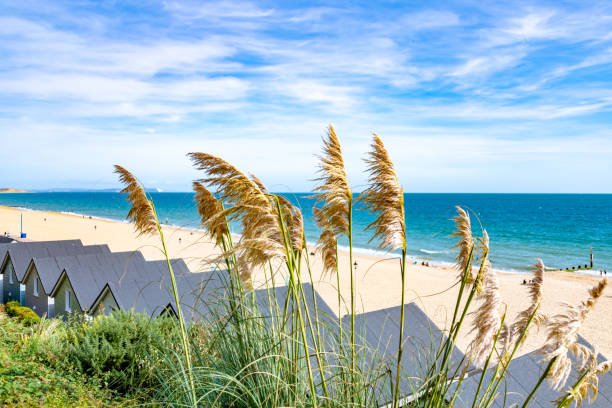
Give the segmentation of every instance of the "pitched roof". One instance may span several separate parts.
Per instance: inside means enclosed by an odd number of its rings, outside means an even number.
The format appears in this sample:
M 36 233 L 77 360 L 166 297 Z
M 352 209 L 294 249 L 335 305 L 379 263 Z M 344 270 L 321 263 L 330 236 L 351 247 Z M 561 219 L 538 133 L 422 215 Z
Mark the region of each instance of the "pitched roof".
M 2 254 L 3 259 L 2 268 L 10 255 L 18 281 L 22 281 L 32 258 L 37 257 L 47 257 L 86 254 L 100 250 L 89 246 L 85 248 L 80 240 L 61 240 L 57 241 L 20 242 L 6 245 Z
M 431 362 L 431 354 L 437 350 L 446 338 L 442 332 L 414 302 L 404 305 L 405 316 L 404 323 L 404 343 L 402 349 L 402 364 L 400 382 L 400 395 L 403 397 L 411 395 L 421 384 L 421 379 L 426 378 L 426 372 Z M 366 364 L 384 362 L 384 366 L 380 368 L 391 373 L 391 379 L 396 377 L 397 352 L 399 341 L 401 306 L 379 310 L 357 315 L 355 321 L 356 340 L 360 347 L 370 358 L 361 358 L 361 363 Z M 391 384 L 387 381 L 379 383 L 380 389 L 377 393 L 381 405 L 387 402 L 392 390 L 387 387 Z M 458 348 L 454 347 L 451 357 L 451 367 L 456 367 L 462 362 L 464 355 Z M 342 318 L 345 332 L 350 331 L 350 314 Z M 467 371 L 472 371 L 476 367 L 470 366 Z
M 314 320 L 318 318 L 318 335 L 322 341 L 321 346 L 324 360 L 325 358 L 328 364 L 337 365 L 332 361 L 328 361 L 338 356 L 338 348 L 337 339 L 339 324 L 338 318 L 328 305 L 319 295 L 310 283 L 302 283 L 302 296 L 300 308 L 305 326 L 306 342 L 309 347 L 310 363 L 316 373 L 321 371 L 318 364 L 314 347 L 314 340 L 309 327 L 309 318 L 313 323 L 314 328 Z M 275 319 L 282 317 L 286 301 L 288 306 L 287 320 L 281 323 L 288 327 L 293 327 L 292 317 L 294 313 L 295 303 L 289 287 L 284 286 L 265 289 L 255 290 L 255 298 L 259 312 L 267 325 L 275 325 L 279 323 Z M 334 374 L 328 370 L 323 374 L 327 378 Z M 315 309 L 317 314 L 315 317 Z
M 92 302 L 90 308 L 96 308 L 106 290 L 110 290 L 118 306 L 122 309 L 145 313 L 155 317 L 169 304 L 175 304 L 170 288 L 170 280 L 167 267 L 167 261 L 146 261 L 119 269 L 115 266 L 118 279 L 109 279 Z M 178 283 L 180 277 L 191 273 L 182 259 L 172 259 L 171 263 Z M 181 287 L 185 286 L 181 280 Z
M 521 406 L 526 397 L 530 393 L 545 369 L 546 364 L 542 362 L 542 355 L 535 351 L 512 360 L 508 366 L 505 379 L 500 385 L 498 391 L 506 398 L 505 406 L 511 406 L 517 403 Z M 607 408 L 612 406 L 612 374 L 604 374 L 599 381 L 599 389 L 597 399 L 592 403 L 587 399 L 583 400 L 582 407 L 597 408 Z M 471 407 L 481 376 L 481 372 L 465 379 L 460 390 L 454 406 L 459 408 Z M 529 406 L 535 408 L 547 408 L 554 406 L 550 403 L 560 397 L 564 391 L 556 391 L 551 388 L 548 381 L 544 381 L 538 389 L 530 402 Z M 563 390 L 573 385 L 581 374 L 576 368 L 579 364 L 572 358 L 573 362 L 571 374 Z M 491 404 L 491 408 L 500 408 L 504 406 L 503 396 L 501 396 Z M 484 384 L 488 384 L 494 372 L 494 367 L 486 371 Z M 591 346 L 585 339 L 579 336 L 578 342 L 588 346 Z M 602 362 L 607 359 L 599 353 L 597 361 Z M 456 388 L 452 387 L 451 392 Z
M 193 322 L 208 318 L 213 308 L 226 298 L 227 282 L 227 270 L 218 270 L 202 273 L 191 273 L 182 259 L 173 261 L 173 268 L 180 302 L 185 321 Z M 137 282 L 138 286 L 142 291 L 141 295 L 151 303 L 150 299 L 157 296 L 154 316 L 168 307 L 176 314 L 176 305 L 171 286 L 166 261 L 157 261 L 162 272 L 159 279 L 154 282 L 150 280 Z
M 62 266 L 62 275 L 69 279 L 76 298 L 83 310 L 88 310 L 96 298 L 108 282 L 112 282 L 119 281 L 125 274 L 138 269 L 140 264 L 147 262 L 139 251 L 131 251 L 127 252 L 122 252 L 106 254 L 99 253 L 97 254 L 70 256 L 57 258 L 57 262 Z M 51 296 L 55 296 L 62 280 L 61 276 L 51 291 Z
M 30 265 L 35 267 L 41 281 L 44 292 L 48 295 L 50 294 L 55 284 L 59 278 L 63 270 L 62 258 L 63 260 L 67 257 L 33 257 Z M 99 245 L 83 246 L 85 253 L 93 254 L 95 253 L 106 254 L 110 254 L 109 246 L 105 245 Z M 24 279 L 26 279 L 30 269 L 29 267 L 25 275 L 24 274 Z
M 0 272 L 1 272 L 4 266 L 4 261 L 3 263 L 6 254 L 6 250 L 12 245 L 16 245 L 18 243 L 16 242 L 13 242 L 9 243 L 0 243 L 0 264 L 1 262 L 0 268 Z

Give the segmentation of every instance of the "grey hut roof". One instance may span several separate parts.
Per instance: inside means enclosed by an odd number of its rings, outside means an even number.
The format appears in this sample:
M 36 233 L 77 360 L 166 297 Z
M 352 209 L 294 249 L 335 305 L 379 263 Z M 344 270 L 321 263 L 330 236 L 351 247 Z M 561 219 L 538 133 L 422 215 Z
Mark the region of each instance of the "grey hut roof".
M 194 322 L 210 317 L 211 310 L 219 306 L 223 307 L 227 305 L 229 282 L 228 270 L 218 270 L 202 273 L 189 273 L 185 266 L 185 273 L 176 275 L 176 279 L 181 305 L 185 320 Z M 276 314 L 276 304 L 282 310 L 290 290 L 286 286 L 267 289 L 254 290 L 254 296 L 256 305 L 263 319 L 269 320 L 272 314 Z M 337 319 L 334 313 L 308 282 L 303 287 L 307 308 L 302 310 L 305 319 L 306 309 L 314 319 L 314 310 L 313 295 L 315 296 L 319 313 L 319 319 L 324 320 L 327 327 L 338 326 Z M 162 281 L 156 285 L 157 289 L 161 288 L 168 300 L 167 306 L 176 314 L 176 305 L 170 289 L 170 282 L 166 272 Z M 250 300 L 251 292 L 245 292 L 244 296 Z M 290 311 L 294 306 L 290 299 Z
M 106 291 L 110 291 L 117 304 L 121 309 L 144 313 L 155 316 L 165 309 L 169 304 L 174 305 L 174 300 L 171 294 L 171 286 L 166 260 L 161 261 L 147 261 L 135 264 L 121 270 L 116 268 L 118 278 L 108 280 L 91 304 L 91 308 L 95 308 Z M 192 275 L 182 259 L 173 259 L 171 262 L 178 286 L 182 275 Z M 183 288 L 186 284 L 181 284 Z
M 33 257 L 30 266 L 35 266 L 40 278 L 44 292 L 49 295 L 60 276 L 63 270 L 63 265 L 61 260 L 67 257 Z M 99 245 L 83 246 L 85 253 L 93 254 L 97 253 L 104 254 L 110 254 L 109 246 L 105 245 Z M 24 278 L 24 280 L 27 276 L 27 272 Z
M 141 264 L 146 262 L 140 251 L 130 251 L 117 253 L 81 255 L 57 258 L 57 262 L 62 266 L 62 276 L 65 275 L 69 280 L 74 291 L 74 294 L 83 310 L 88 310 L 96 298 L 107 283 L 117 281 L 123 277 L 128 272 L 134 270 Z M 55 296 L 60 285 L 61 277 L 55 284 L 51 292 L 51 296 Z
M 0 243 L 0 261 L 2 264 L 0 267 L 3 268 L 4 266 L 4 259 L 6 254 L 6 250 L 12 245 L 16 245 L 18 243 L 16 242 L 13 242 L 9 243 Z M 2 270 L 1 268 L 0 271 Z
M 216 299 L 224 295 L 225 287 L 221 276 L 228 273 L 225 271 L 221 271 L 202 273 L 191 273 L 182 259 L 172 260 L 172 261 L 181 307 L 186 321 L 194 321 L 199 320 L 208 313 L 208 307 L 214 303 Z M 154 261 L 150 263 L 159 269 L 158 279 L 153 281 L 150 277 L 136 282 L 137 287 L 140 291 L 139 295 L 150 307 L 150 315 L 155 316 L 168 308 L 176 314 L 176 304 L 173 294 L 166 261 Z
M 90 247 L 83 247 L 81 240 L 61 240 L 59 241 L 49 241 L 21 242 L 10 244 L 6 247 L 3 255 L 2 268 L 3 268 L 9 256 L 13 264 L 18 281 L 22 281 L 32 258 L 37 257 L 47 257 L 86 254 L 97 250 Z
M 300 301 L 305 303 L 300 306 L 305 325 L 308 327 L 308 318 L 313 322 L 318 317 L 319 325 L 319 333 L 324 340 L 323 349 L 321 351 L 335 354 L 336 342 L 335 334 L 339 333 L 338 329 L 339 325 L 338 318 L 325 301 L 323 300 L 310 283 L 303 283 L 302 288 L 303 296 Z M 259 313 L 266 319 L 267 323 L 271 324 L 273 319 L 283 314 L 286 301 L 288 301 L 288 306 L 287 321 L 280 323 L 285 323 L 286 327 L 292 327 L 292 313 L 295 307 L 295 303 L 289 287 L 284 286 L 266 289 L 260 289 L 255 291 L 255 297 Z M 307 343 L 312 346 L 314 340 L 311 335 L 310 330 L 306 330 Z M 314 350 L 311 350 L 311 362 L 313 367 L 317 367 L 317 361 L 314 355 Z M 316 311 L 317 315 L 315 317 L 315 300 L 316 302 Z
M 535 351 L 512 360 L 509 364 L 505 378 L 500 385 L 498 391 L 501 395 L 490 407 L 495 408 L 500 408 L 504 406 L 504 393 L 506 393 L 506 407 L 516 404 L 520 406 L 531 391 L 544 371 L 546 364 L 542 362 L 542 355 Z M 572 386 L 581 374 L 576 368 L 579 364 L 572 358 L 573 363 L 570 377 L 561 391 L 555 391 L 549 385 L 547 380 L 543 382 L 528 405 L 534 408 L 549 408 L 557 405 L 551 403 L 562 395 L 564 390 Z M 612 375 L 604 374 L 599 381 L 599 390 L 597 398 L 594 402 L 590 403 L 588 399 L 583 400 L 582 406 L 592 408 L 608 408 L 612 406 Z M 471 407 L 481 376 L 480 372 L 464 380 L 454 405 L 456 408 Z M 484 384 L 488 384 L 494 372 L 494 367 L 486 372 Z M 586 340 L 579 336 L 579 343 L 590 346 Z M 607 359 L 599 353 L 597 361 L 602 362 Z M 451 393 L 455 390 L 453 386 Z
M 12 243 L 16 241 L 15 240 L 9 237 L 5 236 L 0 236 L 0 244 Z
M 400 383 L 400 397 L 411 396 L 421 384 L 422 379 L 426 377 L 426 372 L 432 363 L 431 354 L 437 351 L 446 338 L 442 332 L 415 303 L 405 304 L 404 337 Z M 388 371 L 394 379 L 396 375 L 397 353 L 399 341 L 401 306 L 398 306 L 357 315 L 355 321 L 356 341 L 367 358 L 360 358 L 362 364 L 368 364 L 372 362 L 382 371 Z M 377 393 L 379 397 L 379 404 L 387 403 L 391 395 L 390 381 L 379 383 L 381 388 Z M 451 367 L 456 367 L 463 362 L 465 356 L 458 348 L 454 347 L 451 356 Z M 348 333 L 350 329 L 350 315 L 345 315 L 343 319 L 344 330 Z M 468 372 L 474 371 L 475 367 L 469 366 Z M 381 362 L 383 366 L 378 367 Z M 363 367 L 367 369 L 373 367 Z
M 308 313 L 313 320 L 315 311 L 313 296 L 316 300 L 316 304 L 320 321 L 326 326 L 331 327 L 338 326 L 338 321 L 335 314 L 316 291 L 310 283 L 302 283 L 302 290 L 304 294 L 303 300 L 306 302 L 306 307 L 302 304 L 304 319 L 307 318 L 306 313 Z M 290 289 L 286 286 L 272 288 L 255 290 L 255 297 L 258 309 L 261 315 L 266 318 L 277 314 L 276 305 L 281 309 L 281 314 L 287 298 L 290 294 Z M 294 307 L 292 296 L 289 299 L 289 310 Z M 290 311 L 287 315 L 291 315 Z

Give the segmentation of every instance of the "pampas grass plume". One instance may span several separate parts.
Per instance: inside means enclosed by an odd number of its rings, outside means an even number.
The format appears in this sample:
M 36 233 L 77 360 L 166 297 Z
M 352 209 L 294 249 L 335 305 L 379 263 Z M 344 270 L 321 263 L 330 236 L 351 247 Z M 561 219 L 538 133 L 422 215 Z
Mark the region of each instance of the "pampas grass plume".
M 371 240 L 380 239 L 379 248 L 389 250 L 406 249 L 404 202 L 403 190 L 397 177 L 394 166 L 382 141 L 377 134 L 374 134 L 371 149 L 365 161 L 368 166 L 369 178 L 369 187 L 361 194 L 359 198 L 370 212 L 377 215 L 375 220 L 365 228 L 375 231 Z
M 202 226 L 206 229 L 210 237 L 214 240 L 217 245 L 221 245 L 223 241 L 223 237 L 227 235 L 229 231 L 225 218 L 223 215 L 223 205 L 206 187 L 199 182 L 193 182 L 193 188 L 196 193 L 195 198 L 197 210 L 201 217 Z
M 591 311 L 607 285 L 607 279 L 602 279 L 600 282 L 589 290 L 589 297 L 584 301 L 577 305 L 568 305 L 566 314 L 560 314 L 553 316 L 548 324 L 548 333 L 546 343 L 541 350 L 545 355 L 544 361 L 550 362 L 554 360 L 547 376 L 552 388 L 558 389 L 564 385 L 570 373 L 572 364 L 568 353 L 571 352 L 579 358 L 585 361 L 591 358 L 591 351 L 587 348 L 577 342 L 577 333 L 589 312 Z
M 144 189 L 133 174 L 121 166 L 115 165 L 115 173 L 119 175 L 119 179 L 125 186 L 120 192 L 128 195 L 128 199 L 132 205 L 129 211 L 127 218 L 133 221 L 139 236 L 146 234 L 154 234 L 158 229 L 155 212 L 153 205 L 149 199 Z
M 470 262 L 470 254 L 474 245 L 474 240 L 471 227 L 471 223 L 469 215 L 463 208 L 456 206 L 457 214 L 453 219 L 456 226 L 456 231 L 451 236 L 459 237 L 459 242 L 454 246 L 459 248 L 459 253 L 456 259 L 456 266 L 460 273 L 460 279 L 463 279 L 463 273 L 465 272 L 468 278 L 466 282 L 470 283 L 474 281 L 472 269 L 466 270 Z
M 314 214 L 315 222 L 326 232 L 324 236 L 319 238 L 317 246 L 319 251 L 324 254 L 324 259 L 327 258 L 328 262 L 324 262 L 325 272 L 329 272 L 335 269 L 335 261 L 331 269 L 331 252 L 335 259 L 335 242 L 341 234 L 349 234 L 349 204 L 352 199 L 352 193 L 348 183 L 342 155 L 341 145 L 332 125 L 330 123 L 327 135 L 323 140 L 323 154 L 319 156 L 319 177 L 315 180 L 321 183 L 314 189 L 318 193 L 313 196 L 321 206 Z M 333 240 L 331 235 L 333 232 Z

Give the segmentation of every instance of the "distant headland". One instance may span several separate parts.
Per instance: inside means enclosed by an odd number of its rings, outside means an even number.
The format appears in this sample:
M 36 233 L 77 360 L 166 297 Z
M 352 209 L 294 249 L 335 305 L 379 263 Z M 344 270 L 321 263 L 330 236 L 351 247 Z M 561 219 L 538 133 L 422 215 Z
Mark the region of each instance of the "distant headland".
M 0 193 L 29 193 L 29 191 L 25 190 L 18 189 L 12 188 L 0 188 Z

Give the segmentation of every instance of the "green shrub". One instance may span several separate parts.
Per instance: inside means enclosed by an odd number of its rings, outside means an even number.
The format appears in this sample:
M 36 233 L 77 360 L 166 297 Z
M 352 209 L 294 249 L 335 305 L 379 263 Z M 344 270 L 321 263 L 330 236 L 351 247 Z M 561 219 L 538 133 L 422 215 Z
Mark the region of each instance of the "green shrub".
M 40 322 L 40 317 L 28 307 L 21 306 L 17 301 L 9 301 L 5 306 L 5 311 L 10 317 L 14 317 L 20 320 L 23 324 L 27 326 L 31 326 L 36 324 Z
M 15 301 L 10 301 L 5 304 L 5 311 L 8 316 L 12 317 L 16 317 L 16 309 L 20 306 L 19 302 Z
M 81 373 L 65 362 L 63 357 L 57 358 L 50 351 L 63 349 L 65 339 L 63 335 L 64 323 L 54 319 L 44 320 L 32 327 L 28 327 L 17 318 L 1 318 L 5 315 L 0 315 L 0 406 L 20 408 L 31 407 L 107 407 L 124 406 L 121 401 L 114 398 L 111 392 L 102 388 L 89 377 Z
M 64 346 L 63 353 L 67 358 L 78 370 L 87 375 L 99 378 L 104 382 L 106 386 L 121 393 L 134 393 L 150 384 L 154 370 L 154 366 L 159 362 L 158 347 L 171 347 L 175 342 L 175 322 L 169 319 L 161 318 L 151 320 L 147 315 L 121 311 L 114 311 L 111 315 L 107 316 L 102 315 L 97 317 L 90 323 L 80 321 L 69 321 L 65 332 L 67 337 Z

